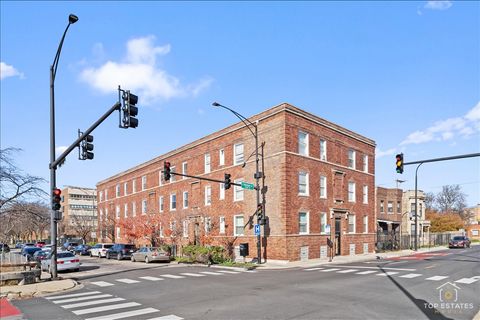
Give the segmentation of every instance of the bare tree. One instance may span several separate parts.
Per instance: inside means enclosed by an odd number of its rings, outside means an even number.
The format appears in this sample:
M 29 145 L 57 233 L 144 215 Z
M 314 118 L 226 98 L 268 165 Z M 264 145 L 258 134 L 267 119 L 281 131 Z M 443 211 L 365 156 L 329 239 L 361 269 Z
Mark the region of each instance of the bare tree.
M 96 219 L 94 216 L 90 215 L 72 215 L 71 218 L 71 223 L 72 223 L 71 227 L 75 232 L 83 241 L 85 243 L 87 243 L 90 239 L 91 241 L 91 234 L 96 230 L 96 226 L 95 223 Z
M 7 148 L 5 149 L 0 149 L 0 215 L 4 214 L 6 208 L 18 202 L 24 201 L 29 197 L 43 197 L 47 195 L 38 185 L 46 181 L 43 178 L 37 177 L 22 173 L 20 169 L 17 168 L 12 158 L 12 154 L 20 151 L 22 149 L 14 148 Z
M 462 191 L 460 185 L 448 185 L 442 187 L 442 191 L 435 197 L 438 208 L 441 213 L 454 213 L 461 214 L 466 208 L 466 195 Z
M 425 198 L 424 203 L 425 201 L 425 207 L 426 211 L 430 211 L 428 212 L 434 211 L 436 210 L 435 205 L 436 197 L 434 193 L 432 192 L 428 192 L 426 193 L 425 194 Z

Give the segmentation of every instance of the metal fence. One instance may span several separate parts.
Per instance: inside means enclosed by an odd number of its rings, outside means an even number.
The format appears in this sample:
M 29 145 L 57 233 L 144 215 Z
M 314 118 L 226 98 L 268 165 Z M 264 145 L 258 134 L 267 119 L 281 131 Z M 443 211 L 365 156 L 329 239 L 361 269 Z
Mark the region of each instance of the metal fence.
M 415 236 L 407 234 L 402 234 L 390 232 L 391 233 L 376 233 L 376 252 L 392 251 L 408 249 L 414 249 L 415 245 Z M 456 235 L 460 235 L 460 233 L 425 233 L 417 236 L 417 244 L 418 248 L 426 247 L 427 248 L 438 246 L 446 246 L 451 238 Z

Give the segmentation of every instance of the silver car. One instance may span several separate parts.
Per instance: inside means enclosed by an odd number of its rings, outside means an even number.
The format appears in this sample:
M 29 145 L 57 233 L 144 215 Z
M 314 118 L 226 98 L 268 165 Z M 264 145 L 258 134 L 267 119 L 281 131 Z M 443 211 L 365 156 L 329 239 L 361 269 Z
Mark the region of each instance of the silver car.
M 143 261 L 146 263 L 157 261 L 170 262 L 171 256 L 170 257 L 170 252 L 163 249 L 159 247 L 141 247 L 140 249 L 133 253 L 132 252 L 131 260 L 132 262 L 139 261 Z
M 79 258 L 72 253 L 68 251 L 62 251 L 57 253 L 57 270 L 60 271 L 68 270 L 79 271 L 80 263 Z M 52 253 L 49 253 L 45 259 L 41 261 L 41 270 L 51 273 L 51 269 Z

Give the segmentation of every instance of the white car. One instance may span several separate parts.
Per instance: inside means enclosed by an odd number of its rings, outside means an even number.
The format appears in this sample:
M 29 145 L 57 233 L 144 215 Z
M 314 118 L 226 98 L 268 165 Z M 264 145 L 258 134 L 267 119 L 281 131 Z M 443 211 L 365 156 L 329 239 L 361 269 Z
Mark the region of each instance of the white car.
M 100 257 L 98 258 L 106 257 L 106 254 L 107 250 L 113 246 L 113 244 L 99 243 L 90 248 L 90 257 Z
M 61 251 L 57 253 L 57 270 L 60 271 L 68 270 L 79 271 L 80 263 L 79 258 L 72 253 L 68 251 Z M 41 261 L 41 270 L 51 273 L 51 269 L 52 253 L 49 253 L 45 259 Z

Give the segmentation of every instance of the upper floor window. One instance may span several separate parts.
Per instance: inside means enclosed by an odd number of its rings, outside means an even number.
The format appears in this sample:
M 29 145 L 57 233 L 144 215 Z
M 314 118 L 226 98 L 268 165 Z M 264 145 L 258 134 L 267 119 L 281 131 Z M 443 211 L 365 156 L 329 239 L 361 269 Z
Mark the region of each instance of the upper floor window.
M 208 152 L 206 155 L 205 153 L 204 160 L 204 172 L 206 173 L 210 173 L 211 169 L 210 160 L 210 155 Z
M 383 213 L 384 211 L 384 200 L 380 200 L 380 212 Z
M 135 217 L 136 215 L 136 202 L 132 202 L 132 216 Z
M 320 216 L 320 232 L 324 234 L 325 234 L 326 230 L 327 220 L 327 214 L 325 213 L 321 213 Z
M 320 176 L 320 198 L 327 198 L 327 185 L 326 180 L 327 180 L 325 176 Z
M 159 198 L 159 211 L 162 212 L 164 211 L 164 198 L 165 197 L 161 196 Z
M 355 202 L 356 197 L 355 190 L 355 182 L 349 182 L 348 185 L 348 201 L 351 202 Z
M 205 189 L 205 204 L 206 206 L 210 206 L 211 204 L 211 186 L 206 186 Z
M 99 197 L 100 201 L 103 201 L 103 191 L 99 191 Z
M 364 172 L 368 172 L 368 159 L 369 161 L 368 155 L 363 155 L 363 170 Z
M 182 174 L 187 175 L 188 173 L 188 166 L 187 162 L 183 162 L 182 165 Z M 185 179 L 188 177 L 183 176 L 183 179 Z
M 170 195 L 170 210 L 172 211 L 176 210 L 176 194 L 174 193 Z
M 147 187 L 147 178 L 146 176 L 142 176 L 142 190 L 145 190 Z
M 363 188 L 363 202 L 364 204 L 368 204 L 368 185 L 364 185 Z
M 219 152 L 219 165 L 221 166 L 225 165 L 225 154 L 224 149 L 220 149 Z
M 225 198 L 225 184 L 223 183 L 219 183 L 219 199 L 222 200 Z
M 225 234 L 225 218 L 224 216 L 220 216 L 219 219 L 219 233 L 221 234 Z
M 108 189 L 105 189 L 105 200 L 108 200 Z
M 234 145 L 234 165 L 243 164 L 244 160 L 244 145 L 240 143 Z
M 126 181 L 124 184 L 124 195 L 127 195 L 128 193 L 128 184 Z
M 348 233 L 355 233 L 356 231 L 356 218 L 354 214 L 349 214 L 348 217 Z
M 363 219 L 363 225 L 364 225 L 363 227 L 364 233 L 368 233 L 368 216 L 364 216 Z
M 174 182 L 176 179 L 176 175 L 172 173 L 175 173 L 176 171 L 176 167 L 174 166 L 170 168 L 172 169 L 170 170 L 171 172 L 170 182 Z
M 127 218 L 128 216 L 128 205 L 126 202 L 124 205 L 124 217 Z
M 244 199 L 244 195 L 243 188 L 240 186 L 236 186 L 235 184 L 234 189 L 234 201 L 240 201 Z M 234 180 L 234 183 L 241 184 L 242 180 L 240 179 L 236 180 Z
M 397 213 L 401 213 L 401 202 L 399 201 L 397 201 Z
M 308 234 L 309 232 L 309 216 L 308 212 L 299 212 L 298 220 L 299 226 L 299 234 Z
M 388 201 L 387 206 L 387 211 L 389 214 L 393 214 L 393 203 L 392 201 Z
M 320 159 L 326 161 L 327 159 L 327 144 L 326 140 L 322 140 L 324 139 L 320 140 Z
M 212 225 L 211 221 L 211 217 L 205 217 L 204 220 L 204 226 L 205 234 L 207 234 L 211 231 Z
M 132 186 L 133 192 L 134 194 L 137 190 L 136 189 L 136 180 L 134 180 L 132 182 Z
M 357 168 L 356 167 L 355 161 L 356 153 L 354 150 L 350 149 L 348 151 L 348 167 L 353 169 Z
M 186 237 L 184 238 L 188 237 L 188 220 L 183 220 L 182 224 L 183 228 L 183 237 Z
M 298 191 L 299 195 L 306 196 L 310 195 L 309 194 L 308 177 L 308 173 L 304 172 L 299 172 L 298 177 Z
M 183 208 L 188 208 L 188 203 L 189 201 L 188 196 L 188 192 L 184 191 L 186 192 L 183 192 Z
M 234 236 L 243 236 L 244 234 L 244 219 L 243 215 L 235 215 L 234 218 Z
M 117 198 L 120 197 L 120 184 L 117 184 L 116 187 L 116 196 Z
M 143 200 L 142 201 L 142 215 L 146 214 L 147 212 L 147 200 L 145 199 Z
M 116 206 L 116 212 L 115 210 L 116 214 L 116 218 L 119 219 L 120 217 L 120 206 Z
M 298 133 L 298 153 L 302 155 L 308 156 L 309 154 L 309 147 L 308 149 L 309 141 L 309 136 L 307 133 L 300 131 Z

